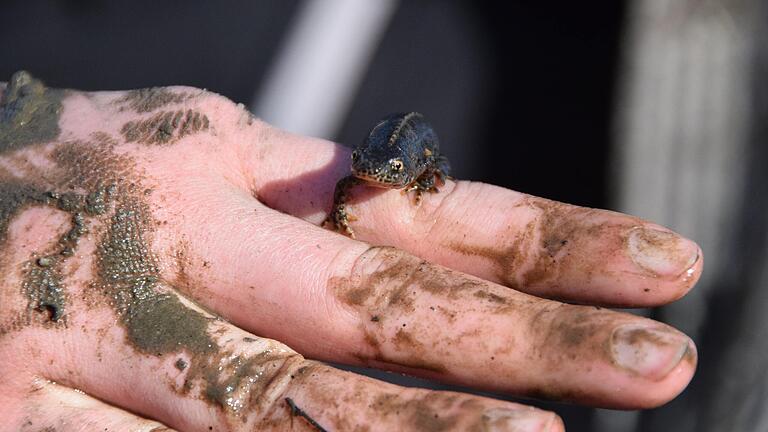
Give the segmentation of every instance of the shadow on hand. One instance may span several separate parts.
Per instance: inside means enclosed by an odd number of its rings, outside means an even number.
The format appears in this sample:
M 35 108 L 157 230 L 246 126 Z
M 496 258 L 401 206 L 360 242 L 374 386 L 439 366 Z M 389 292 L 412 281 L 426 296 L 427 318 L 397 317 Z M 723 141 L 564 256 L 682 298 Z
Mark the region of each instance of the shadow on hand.
M 317 169 L 305 172 L 295 177 L 277 180 L 267 183 L 258 190 L 256 198 L 266 205 L 274 209 L 309 221 L 319 225 L 328 214 L 332 206 L 335 186 L 339 180 L 350 174 L 350 164 L 349 151 L 343 147 L 337 146 L 331 159 L 328 163 Z M 386 189 L 373 187 L 357 186 L 351 190 L 350 197 L 347 203 L 352 204 L 363 201 L 384 192 Z

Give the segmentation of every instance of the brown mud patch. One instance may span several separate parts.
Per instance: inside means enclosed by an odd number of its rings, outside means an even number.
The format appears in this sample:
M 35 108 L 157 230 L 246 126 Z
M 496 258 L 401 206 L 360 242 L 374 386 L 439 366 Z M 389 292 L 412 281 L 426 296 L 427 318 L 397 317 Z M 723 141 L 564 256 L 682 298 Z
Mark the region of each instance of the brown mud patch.
M 126 142 L 134 142 L 145 144 L 163 145 L 172 143 L 191 135 L 208 130 L 210 126 L 208 116 L 196 110 L 188 109 L 189 110 L 168 111 L 160 112 L 150 117 L 126 122 L 121 129 L 121 133 Z
M 552 366 L 556 368 L 560 356 L 579 355 L 589 354 L 608 361 L 611 359 L 605 347 L 610 335 L 610 329 L 625 319 L 626 315 L 595 307 L 564 304 L 551 304 L 543 303 L 541 309 L 531 317 L 529 323 L 525 326 L 535 330 L 531 337 L 539 342 L 543 351 L 550 351 L 554 354 L 549 356 L 553 362 Z
M 495 269 L 495 279 L 507 286 L 518 290 L 537 287 L 556 292 L 561 288 L 559 281 L 563 274 L 576 270 L 584 275 L 588 283 L 594 275 L 604 271 L 603 266 L 608 254 L 622 253 L 627 230 L 643 223 L 640 219 L 624 216 L 623 221 L 616 223 L 604 223 L 606 212 L 602 210 L 585 208 L 534 197 L 525 197 L 521 205 L 536 209 L 538 214 L 520 230 L 516 228 L 510 231 L 511 245 L 502 248 L 474 246 L 461 243 L 447 244 L 448 248 L 463 255 L 484 257 L 489 260 Z M 605 242 L 598 250 L 588 246 L 597 240 Z M 603 253 L 607 256 L 596 256 L 595 253 Z
M 194 96 L 185 92 L 175 92 L 167 88 L 159 87 L 152 87 L 127 91 L 125 95 L 115 101 L 115 104 L 121 106 L 121 110 L 130 109 L 138 113 L 149 113 L 173 104 L 180 104 Z
M 519 308 L 522 300 L 515 299 L 512 293 L 495 292 L 488 283 L 431 263 L 393 248 L 383 247 L 374 247 L 363 253 L 354 266 L 349 277 L 334 277 L 328 283 L 342 302 L 359 312 L 362 335 L 368 347 L 367 352 L 361 352 L 358 357 L 362 363 L 374 366 L 426 371 L 436 373 L 445 373 L 448 369 L 442 354 L 449 347 L 460 345 L 463 338 L 478 338 L 477 332 L 470 332 L 451 337 L 442 331 L 456 320 L 455 310 L 481 308 L 493 314 L 507 314 Z

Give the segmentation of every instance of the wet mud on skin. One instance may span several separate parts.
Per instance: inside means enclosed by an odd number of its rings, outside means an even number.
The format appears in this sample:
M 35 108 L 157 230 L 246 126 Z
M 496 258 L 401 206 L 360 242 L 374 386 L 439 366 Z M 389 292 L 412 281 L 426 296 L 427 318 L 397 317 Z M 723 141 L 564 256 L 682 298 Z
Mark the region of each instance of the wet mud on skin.
M 65 315 L 66 292 L 63 283 L 63 266 L 66 260 L 73 255 L 76 249 L 79 239 L 88 232 L 82 211 L 82 206 L 70 211 L 71 217 L 71 228 L 61 236 L 51 252 L 29 260 L 25 265 L 24 278 L 22 284 L 23 291 L 29 302 L 28 310 L 42 312 L 48 312 L 50 321 L 57 322 Z M 61 207 L 62 201 L 53 197 L 59 194 L 49 193 L 49 197 Z M 69 207 L 71 203 L 64 204 Z
M 29 311 L 48 312 L 50 321 L 57 322 L 64 316 L 65 300 L 66 296 L 62 282 L 62 262 L 72 254 L 79 238 L 87 231 L 82 215 L 73 203 L 67 204 L 56 195 L 46 191 L 41 186 L 24 183 L 4 173 L 0 189 L 0 248 L 5 242 L 9 223 L 19 211 L 33 205 L 47 205 L 69 212 L 72 216 L 70 229 L 59 240 L 49 253 L 34 257 L 24 264 L 22 290 L 29 302 Z M 57 139 L 60 133 L 59 120 L 61 114 L 64 91 L 46 88 L 43 83 L 24 71 L 19 71 L 11 77 L 0 102 L 0 155 L 31 145 L 44 144 Z M 25 321 L 29 322 L 32 316 L 27 316 Z
M 59 120 L 62 108 L 61 100 L 65 94 L 64 90 L 46 88 L 42 83 L 23 70 L 14 74 L 11 78 L 0 102 L 0 153 L 34 144 L 45 143 L 55 140 L 60 135 Z
M 206 353 L 214 351 L 214 344 L 207 332 L 208 319 L 200 313 L 183 305 L 175 294 L 160 292 L 160 272 L 156 257 L 150 252 L 147 241 L 148 229 L 152 222 L 147 206 L 133 198 L 123 198 L 116 209 L 104 238 L 98 246 L 97 257 L 98 275 L 103 289 L 112 299 L 121 320 L 125 326 L 133 346 L 143 353 L 160 355 L 187 349 L 193 353 Z
M 121 106 L 121 110 L 130 109 L 138 113 L 148 113 L 167 106 L 167 105 L 178 104 L 190 99 L 194 95 L 184 92 L 175 92 L 163 87 L 154 87 L 128 91 L 124 96 L 116 100 L 115 103 Z
M 183 304 L 177 295 L 161 277 L 158 261 L 148 246 L 156 223 L 152 218 L 149 207 L 144 201 L 143 186 L 136 184 L 119 197 L 105 235 L 97 247 L 97 272 L 101 290 L 109 298 L 126 330 L 130 344 L 139 352 L 149 355 L 169 358 L 177 370 L 185 373 L 184 383 L 180 389 L 171 384 L 176 391 L 183 395 L 194 395 L 220 409 L 233 421 L 245 421 L 249 414 L 266 409 L 265 402 L 261 398 L 272 381 L 281 374 L 289 359 L 301 359 L 292 352 L 284 350 L 272 352 L 268 350 L 252 356 L 237 355 L 214 340 L 211 323 L 220 323 L 216 318 L 208 316 Z M 177 353 L 186 352 L 190 360 L 178 359 Z
M 257 354 L 238 354 L 229 349 L 219 347 L 215 353 L 205 356 L 197 355 L 193 356 L 188 366 L 183 384 L 179 387 L 173 384 L 176 391 L 185 396 L 192 395 L 221 410 L 232 425 L 247 423 L 252 413 L 256 416 L 255 425 L 262 425 L 264 417 L 270 415 L 268 411 L 278 402 L 273 398 L 281 396 L 275 391 L 288 380 L 304 361 L 302 357 L 287 349 L 274 349 L 268 348 Z M 279 422 L 285 423 L 291 420 L 285 415 Z
M 126 343 L 141 355 L 166 358 L 184 377 L 184 387 L 179 389 L 174 381 L 168 383 L 175 391 L 201 399 L 222 410 L 227 418 L 242 422 L 252 413 L 262 414 L 269 407 L 262 398 L 264 390 L 302 358 L 289 349 L 271 350 L 255 355 L 238 355 L 216 343 L 211 330 L 212 323 L 225 324 L 185 304 L 166 281 L 162 280 L 157 258 L 150 249 L 158 222 L 153 219 L 144 183 L 145 176 L 130 157 L 114 152 L 119 142 L 107 133 L 94 131 L 88 140 L 59 142 L 43 152 L 55 166 L 44 171 L 33 166 L 20 167 L 26 181 L 0 169 L 0 248 L 6 243 L 9 224 L 24 209 L 34 206 L 55 208 L 70 215 L 70 225 L 64 234 L 50 240 L 51 248 L 36 254 L 23 264 L 22 292 L 29 301 L 29 308 L 47 313 L 46 323 L 66 323 L 68 294 L 62 265 L 77 251 L 79 240 L 86 235 L 95 237 L 96 250 L 93 262 L 95 278 L 86 284 L 85 296 L 89 302 L 88 307 L 108 306 L 114 309 L 119 323 L 126 330 Z M 13 76 L 0 101 L 0 156 L 16 161 L 10 153 L 29 145 L 53 143 L 58 139 L 62 91 L 45 88 L 41 82 L 22 72 Z M 125 126 L 124 131 L 136 141 L 164 143 L 209 128 L 208 117 L 196 111 L 189 110 L 163 113 Z M 173 96 L 161 90 L 131 93 L 123 102 L 133 109 L 142 112 L 180 101 L 182 96 Z M 21 317 L 0 330 L 2 334 L 31 325 Z M 170 125 L 170 137 L 156 134 L 158 129 Z
M 121 133 L 126 142 L 134 142 L 145 144 L 165 145 L 175 142 L 184 137 L 208 130 L 210 126 L 208 116 L 196 110 L 188 109 L 189 110 L 167 111 L 158 112 L 150 117 L 126 122 L 121 129 Z

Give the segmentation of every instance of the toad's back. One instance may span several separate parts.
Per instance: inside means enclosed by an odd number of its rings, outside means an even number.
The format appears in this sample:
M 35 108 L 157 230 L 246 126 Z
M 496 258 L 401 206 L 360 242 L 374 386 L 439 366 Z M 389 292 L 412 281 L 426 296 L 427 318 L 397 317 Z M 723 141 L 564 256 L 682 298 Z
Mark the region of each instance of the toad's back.
M 365 140 L 358 146 L 353 154 L 352 173 L 357 177 L 379 186 L 398 188 L 404 188 L 435 166 L 441 159 L 439 153 L 439 141 L 434 130 L 421 114 L 414 112 L 391 115 L 381 120 L 371 131 Z

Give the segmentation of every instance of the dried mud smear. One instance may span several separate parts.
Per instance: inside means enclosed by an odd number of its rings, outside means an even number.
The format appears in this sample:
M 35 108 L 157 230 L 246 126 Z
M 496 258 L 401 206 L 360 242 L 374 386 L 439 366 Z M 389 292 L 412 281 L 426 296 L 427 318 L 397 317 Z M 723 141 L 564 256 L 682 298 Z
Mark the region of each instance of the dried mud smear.
M 481 298 L 489 313 L 506 313 L 516 305 L 512 299 L 488 291 L 487 283 L 460 274 L 392 248 L 374 247 L 361 256 L 360 263 L 372 259 L 377 265 L 375 270 L 365 274 L 356 268 L 348 278 L 334 278 L 330 282 L 340 300 L 360 312 L 365 319 L 362 325 L 363 335 L 372 353 L 360 355 L 360 360 L 371 365 L 382 366 L 382 363 L 444 374 L 448 370 L 438 352 L 456 340 L 434 340 L 424 329 L 428 322 L 417 322 L 404 326 L 403 318 L 413 316 L 418 308 L 429 308 L 428 316 L 438 312 L 440 319 L 452 324 L 457 317 L 450 308 L 439 305 L 444 302 L 459 304 Z M 419 299 L 424 293 L 437 300 L 436 307 Z
M 538 210 L 538 215 L 521 229 L 515 229 L 509 233 L 514 238 L 511 244 L 506 247 L 475 246 L 462 243 L 449 243 L 447 247 L 463 255 L 488 258 L 495 268 L 495 280 L 511 288 L 518 289 L 549 285 L 557 285 L 562 273 L 570 268 L 577 266 L 589 277 L 599 271 L 598 260 L 593 257 L 583 255 L 573 246 L 600 236 L 606 237 L 606 232 L 612 229 L 621 228 L 611 224 L 590 223 L 590 219 L 598 210 L 579 207 L 539 198 L 527 197 L 518 205 Z
M 61 100 L 64 94 L 63 90 L 45 88 L 44 84 L 23 70 L 14 74 L 11 78 L 0 102 L 0 153 L 33 144 L 44 143 L 55 140 L 60 135 L 59 120 L 62 108 Z
M 172 104 L 177 104 L 185 101 L 192 96 L 187 93 L 174 92 L 166 88 L 156 87 L 127 91 L 125 95 L 116 101 L 117 104 L 126 105 L 131 109 L 139 113 L 148 113 Z
M 127 142 L 135 142 L 145 144 L 168 144 L 190 135 L 209 129 L 209 120 L 207 116 L 195 110 L 166 111 L 160 112 L 148 118 L 129 121 L 122 126 L 121 133 Z

